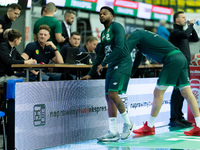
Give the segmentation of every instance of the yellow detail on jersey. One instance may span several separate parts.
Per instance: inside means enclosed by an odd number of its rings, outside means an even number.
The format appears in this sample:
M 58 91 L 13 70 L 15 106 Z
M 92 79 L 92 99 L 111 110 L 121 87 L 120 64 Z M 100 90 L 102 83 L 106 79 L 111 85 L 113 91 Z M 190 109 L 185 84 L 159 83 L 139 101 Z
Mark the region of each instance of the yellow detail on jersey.
M 38 56 L 39 54 L 39 50 L 37 48 L 35 52 Z

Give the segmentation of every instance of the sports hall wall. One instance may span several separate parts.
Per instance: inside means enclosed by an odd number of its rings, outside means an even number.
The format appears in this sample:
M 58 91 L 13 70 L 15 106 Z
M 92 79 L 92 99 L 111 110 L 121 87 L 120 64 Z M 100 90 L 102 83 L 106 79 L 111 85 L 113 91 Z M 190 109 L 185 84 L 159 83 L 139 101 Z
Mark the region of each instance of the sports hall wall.
M 24 48 L 29 42 L 33 42 L 33 27 L 34 23 L 40 16 L 41 7 L 37 6 L 34 6 L 29 9 L 25 10 L 22 10 L 21 14 L 17 20 L 13 22 L 13 26 L 12 27 L 17 29 L 22 33 L 23 37 L 22 41 L 18 47 L 17 48 L 20 53 L 23 52 Z M 153 21 L 136 18 L 124 17 L 120 16 L 116 16 L 114 21 L 120 22 L 125 28 L 126 32 L 131 32 L 137 28 L 155 27 L 159 26 L 159 22 L 157 21 Z M 95 37 L 96 34 L 96 28 L 98 28 L 100 32 L 101 31 L 103 30 L 103 26 L 99 22 L 99 18 L 98 13 L 90 12 L 86 12 L 79 10 L 75 10 L 76 14 L 76 16 L 74 22 L 72 26 L 72 32 L 77 30 L 77 21 L 79 21 L 82 19 L 89 19 L 90 24 L 92 32 Z M 195 42 L 197 43 L 190 43 L 191 55 L 192 57 L 193 55 L 194 54 L 199 53 L 200 47 L 200 42 Z M 61 21 L 63 20 L 64 13 L 66 9 L 64 9 L 58 8 L 57 12 L 55 15 L 56 18 Z M 198 14 L 194 13 L 185 13 L 187 19 L 191 19 L 194 18 L 200 19 Z M 167 23 L 166 28 L 170 29 L 174 28 L 172 23 Z M 3 7 L 0 11 L 1 14 L 5 14 L 7 10 L 7 8 Z M 195 26 L 195 28 L 200 38 L 200 27 Z M 83 40 L 82 43 L 84 42 Z

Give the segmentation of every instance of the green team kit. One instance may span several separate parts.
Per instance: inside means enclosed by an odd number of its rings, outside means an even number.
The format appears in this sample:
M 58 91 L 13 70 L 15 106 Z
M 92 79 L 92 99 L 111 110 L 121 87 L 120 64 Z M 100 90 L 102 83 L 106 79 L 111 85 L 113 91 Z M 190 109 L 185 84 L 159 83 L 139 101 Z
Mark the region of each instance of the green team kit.
M 108 28 L 104 30 L 101 34 L 101 44 L 99 52 L 98 50 L 97 56 L 94 62 L 93 66 L 88 74 L 88 75 L 93 76 L 96 72 L 97 66 L 101 64 L 104 68 L 107 64 L 106 82 L 105 89 L 105 93 L 108 94 L 108 91 L 115 91 L 119 93 L 119 94 L 124 93 L 125 93 L 127 88 L 129 79 L 131 74 L 132 65 L 131 54 L 130 56 L 130 51 L 128 48 L 126 37 L 124 29 L 121 24 L 120 24 L 116 22 L 112 22 Z
M 135 73 L 139 65 L 142 60 L 142 55 L 143 55 L 159 63 L 162 63 L 163 65 L 162 71 L 160 72 L 158 81 L 157 83 L 158 85 L 171 86 L 181 87 L 189 85 L 189 77 L 187 69 L 187 61 L 185 57 L 179 49 L 169 42 L 158 35 L 149 31 L 143 30 L 137 30 L 130 34 L 128 41 L 129 49 L 131 50 L 136 47 L 138 50 L 134 63 L 132 71 L 132 75 Z
M 135 73 L 142 60 L 142 55 L 143 55 L 159 63 L 163 63 L 163 68 L 159 75 L 159 78 L 157 83 L 158 85 L 171 86 L 181 87 L 185 86 L 190 85 L 189 81 L 189 77 L 187 69 L 187 62 L 185 57 L 178 48 L 169 42 L 158 35 L 149 31 L 143 30 L 137 30 L 131 33 L 127 42 L 124 29 L 119 23 L 113 22 L 110 26 L 102 32 L 101 37 L 101 47 L 98 53 L 93 66 L 88 74 L 88 75 L 93 76 L 95 73 L 98 65 L 100 64 L 104 67 L 108 65 L 107 69 L 105 90 L 106 94 L 110 91 L 117 91 L 120 93 L 125 93 L 128 85 L 129 77 Z M 130 53 L 135 47 L 139 51 L 137 52 L 133 67 L 132 68 L 132 63 Z M 132 69 L 132 74 L 130 73 Z

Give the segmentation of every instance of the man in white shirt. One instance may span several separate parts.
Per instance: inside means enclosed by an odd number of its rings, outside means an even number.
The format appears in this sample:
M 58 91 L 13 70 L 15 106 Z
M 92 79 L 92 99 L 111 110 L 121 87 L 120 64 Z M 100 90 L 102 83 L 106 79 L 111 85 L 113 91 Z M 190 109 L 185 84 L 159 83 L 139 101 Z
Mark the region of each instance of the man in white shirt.
M 71 10 L 66 10 L 65 14 L 64 15 L 64 20 L 62 22 L 62 34 L 65 39 L 66 39 L 65 42 L 60 45 L 61 48 L 63 45 L 68 43 L 70 41 L 68 40 L 71 36 L 71 25 L 73 24 L 75 16 L 75 12 Z

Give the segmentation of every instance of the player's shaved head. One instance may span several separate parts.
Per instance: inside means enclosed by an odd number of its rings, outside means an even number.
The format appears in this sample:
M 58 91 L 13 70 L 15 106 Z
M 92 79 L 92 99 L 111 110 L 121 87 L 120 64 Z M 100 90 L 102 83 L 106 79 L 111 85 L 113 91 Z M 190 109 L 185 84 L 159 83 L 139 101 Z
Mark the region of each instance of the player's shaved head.
M 47 4 L 46 7 L 46 11 L 49 12 L 54 12 L 56 9 L 56 7 L 54 3 L 52 2 L 51 2 Z

